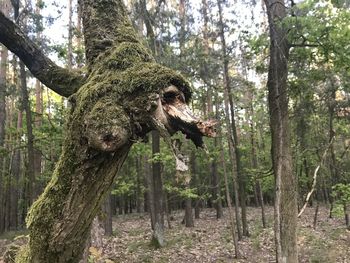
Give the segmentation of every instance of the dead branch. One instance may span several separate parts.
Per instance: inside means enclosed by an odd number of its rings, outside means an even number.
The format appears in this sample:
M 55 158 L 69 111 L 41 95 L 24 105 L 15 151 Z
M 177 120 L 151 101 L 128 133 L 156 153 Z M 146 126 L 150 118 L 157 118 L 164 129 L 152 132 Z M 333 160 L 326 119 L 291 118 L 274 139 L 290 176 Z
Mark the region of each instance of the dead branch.
M 306 208 L 309 201 L 312 195 L 315 190 L 317 182 L 317 178 L 318 172 L 320 168 L 323 163 L 328 151 L 330 148 L 333 142 L 335 137 L 333 136 L 330 141 L 326 149 L 323 154 L 319 164 L 316 168 L 314 172 L 313 179 L 312 187 L 309 193 L 308 193 L 304 204 L 298 215 L 298 219 L 300 217 Z

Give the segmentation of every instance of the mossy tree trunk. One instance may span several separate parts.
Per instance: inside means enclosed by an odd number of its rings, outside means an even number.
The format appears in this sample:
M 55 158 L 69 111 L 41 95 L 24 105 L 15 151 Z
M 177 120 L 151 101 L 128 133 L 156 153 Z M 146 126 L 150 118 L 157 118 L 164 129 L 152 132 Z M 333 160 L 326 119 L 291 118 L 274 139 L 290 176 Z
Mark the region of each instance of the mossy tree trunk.
M 0 42 L 19 57 L 32 73 L 36 77 L 47 86 L 61 95 L 69 98 L 71 106 L 66 125 L 66 133 L 62 153 L 52 177 L 44 192 L 32 206 L 28 215 L 27 224 L 29 231 L 29 242 L 17 255 L 16 262 L 54 263 L 59 262 L 79 262 L 82 255 L 92 222 L 126 157 L 133 142 L 143 138 L 147 132 L 155 128 L 153 124 L 155 110 L 159 108 L 159 98 L 162 89 L 174 85 L 185 95 L 185 102 L 189 101 L 191 93 L 188 83 L 182 76 L 167 68 L 156 64 L 150 52 L 142 45 L 129 20 L 122 0 L 80 0 L 80 4 L 83 23 L 87 65 L 87 72 L 83 73 L 60 68 L 44 55 L 39 48 L 22 33 L 20 29 L 0 12 Z

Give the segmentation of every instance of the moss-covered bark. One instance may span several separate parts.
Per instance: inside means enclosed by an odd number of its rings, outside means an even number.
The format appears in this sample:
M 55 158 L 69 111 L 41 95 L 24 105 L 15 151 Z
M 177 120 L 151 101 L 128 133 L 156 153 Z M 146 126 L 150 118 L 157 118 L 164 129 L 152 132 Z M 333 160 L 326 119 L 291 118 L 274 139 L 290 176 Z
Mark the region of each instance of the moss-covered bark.
M 169 69 L 156 64 L 147 49 L 143 46 L 130 25 L 121 1 L 109 1 L 84 1 L 84 15 L 91 18 L 85 18 L 85 31 L 89 69 L 86 83 L 79 88 L 77 92 L 70 97 L 71 107 L 66 126 L 66 137 L 64 142 L 63 151 L 52 178 L 44 192 L 33 205 L 29 213 L 27 220 L 30 236 L 28 245 L 21 250 L 16 258 L 17 262 L 53 263 L 58 262 L 78 262 L 82 254 L 92 221 L 95 216 L 103 198 L 110 188 L 116 175 L 127 155 L 133 141 L 137 140 L 151 130 L 151 117 L 158 104 L 160 90 L 170 85 L 174 85 L 184 92 L 187 102 L 190 97 L 190 90 L 188 84 L 180 75 Z M 109 17 L 116 17 L 110 11 L 123 16 L 118 19 L 117 28 L 107 26 L 110 21 Z M 111 39 L 111 43 L 103 41 L 104 37 Z M 100 16 L 104 16 L 108 21 L 102 21 Z M 113 4 L 113 8 L 108 8 L 107 4 Z M 110 12 L 102 12 L 102 7 Z M 103 37 L 101 32 L 105 32 Z

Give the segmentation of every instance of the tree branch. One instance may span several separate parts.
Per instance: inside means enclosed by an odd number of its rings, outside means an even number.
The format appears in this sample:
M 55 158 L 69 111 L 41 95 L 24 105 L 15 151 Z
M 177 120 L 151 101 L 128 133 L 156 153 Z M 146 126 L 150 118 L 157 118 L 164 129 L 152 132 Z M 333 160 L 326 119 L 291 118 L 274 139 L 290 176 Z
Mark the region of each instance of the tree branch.
M 26 65 L 33 75 L 49 88 L 61 95 L 65 97 L 68 97 L 74 93 L 84 82 L 84 77 L 80 74 L 57 66 L 54 62 L 44 55 L 40 48 L 23 33 L 20 28 L 9 19 L 0 11 L 0 42 L 6 46 L 11 51 L 20 58 L 22 62 Z
M 328 151 L 333 143 L 335 137 L 333 136 L 330 141 L 328 146 L 324 152 L 321 159 L 319 164 L 316 168 L 314 172 L 313 180 L 312 185 L 312 187 L 309 193 L 308 193 L 304 204 L 298 215 L 298 219 L 301 216 L 306 208 L 309 201 L 312 195 L 316 188 L 318 171 L 323 163 Z
M 289 44 L 289 47 L 295 47 L 293 48 L 298 47 L 318 47 L 321 45 L 315 44 Z

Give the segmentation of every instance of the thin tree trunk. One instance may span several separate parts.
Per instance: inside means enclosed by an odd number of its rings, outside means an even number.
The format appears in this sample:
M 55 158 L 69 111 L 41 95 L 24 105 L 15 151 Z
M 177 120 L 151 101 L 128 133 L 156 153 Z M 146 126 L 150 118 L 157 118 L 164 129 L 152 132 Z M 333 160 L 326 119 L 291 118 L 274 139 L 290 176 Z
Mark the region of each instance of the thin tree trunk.
M 156 247 L 164 247 L 164 220 L 163 197 L 161 169 L 161 163 L 158 161 L 153 161 L 152 165 L 153 189 L 153 198 L 154 204 L 153 202 L 154 207 L 153 211 L 154 215 L 154 226 L 152 240 L 152 244 Z M 160 136 L 158 131 L 152 131 L 152 151 L 154 156 L 160 153 Z
M 3 46 L 1 46 L 1 53 L 0 76 L 0 150 L 5 152 L 5 138 L 6 116 L 6 84 L 7 64 L 8 50 Z M 6 196 L 4 195 L 5 190 L 5 181 L 4 172 L 6 167 L 4 166 L 5 158 L 5 154 L 0 154 L 0 234 L 4 232 L 5 228 L 5 222 L 4 224 L 5 218 L 4 204 Z
M 226 54 L 226 50 L 225 41 L 223 36 L 221 40 L 222 44 L 222 48 L 224 63 L 223 62 L 224 70 L 224 99 L 225 121 L 227 130 L 226 134 L 229 147 L 229 154 L 232 167 L 233 179 L 233 183 L 235 202 L 236 224 L 237 228 L 238 240 L 242 240 L 242 234 L 240 217 L 239 208 L 239 195 L 237 181 L 237 170 L 236 163 L 237 165 L 234 147 L 234 139 L 232 135 L 231 125 L 229 115 L 230 117 L 229 106 L 229 76 L 227 75 L 228 71 L 228 63 Z M 221 5 L 220 0 L 217 1 L 219 9 L 219 15 L 222 16 Z
M 138 155 L 135 160 L 136 164 L 136 211 L 137 213 L 141 213 L 142 197 L 141 186 L 142 170 L 142 166 L 141 164 L 142 160 L 140 155 Z
M 229 188 L 228 178 L 227 173 L 226 166 L 224 149 L 223 144 L 221 139 L 220 140 L 220 145 L 221 157 L 221 161 L 223 169 L 225 186 L 226 197 L 228 208 L 230 225 L 234 246 L 235 254 L 235 258 L 239 258 L 240 257 L 239 250 L 238 239 L 236 234 L 235 225 L 235 216 L 233 211 L 231 198 Z M 220 138 L 222 137 L 221 130 L 220 130 L 219 134 L 219 138 Z
M 146 155 L 144 161 L 144 166 L 146 186 L 148 199 L 148 206 L 151 220 L 151 224 L 152 230 L 154 230 L 155 222 L 154 203 L 154 192 L 153 187 L 154 189 L 153 181 L 152 170 L 149 164 L 148 163 L 148 158 Z
M 255 190 L 258 203 L 256 204 L 259 205 L 260 203 L 261 211 L 261 215 L 263 228 L 266 228 L 265 206 L 264 203 L 263 194 L 261 186 L 260 179 L 256 178 L 255 181 Z M 258 165 L 257 150 L 256 143 L 255 130 L 253 120 L 251 120 L 250 123 L 250 127 L 251 145 L 252 165 L 253 170 L 254 169 L 258 169 Z M 253 99 L 252 94 L 250 94 L 251 100 L 250 98 L 251 103 L 249 108 L 250 110 L 250 115 L 254 117 Z
M 35 184 L 34 161 L 34 137 L 32 127 L 32 115 L 28 93 L 27 86 L 26 73 L 24 64 L 20 61 L 20 72 L 22 99 L 23 106 L 26 117 L 26 124 L 27 146 L 27 175 L 28 179 L 27 186 L 27 203 L 28 201 L 27 208 L 33 203 L 35 197 L 34 188 Z
M 22 111 L 20 110 L 18 111 L 17 120 L 17 128 L 16 143 L 15 148 L 13 151 L 13 155 L 11 163 L 11 168 L 10 175 L 13 179 L 12 180 L 13 187 L 10 193 L 11 195 L 11 202 L 10 223 L 10 227 L 13 229 L 17 229 L 21 223 L 18 219 L 19 219 L 18 214 L 19 184 L 20 177 L 21 159 L 21 152 L 19 147 L 22 134 L 20 132 L 22 129 Z M 16 84 L 17 80 L 16 78 L 15 82 Z
M 72 69 L 73 63 L 73 42 L 72 44 L 73 36 L 73 24 L 72 17 L 73 13 L 72 0 L 68 0 L 68 37 L 67 56 L 67 65 L 68 69 Z
M 112 223 L 112 219 L 111 200 L 111 196 L 112 195 L 108 194 L 102 207 L 103 215 L 103 221 L 104 231 L 104 235 L 108 236 L 112 236 L 113 232 Z
M 317 223 L 318 214 L 319 210 L 319 203 L 320 202 L 316 201 L 317 204 L 316 205 L 314 216 L 313 223 L 313 229 L 316 229 Z
M 192 202 L 191 198 L 186 198 L 185 201 L 185 226 L 188 227 L 194 227 L 193 213 L 192 210 Z
M 287 84 L 289 47 L 287 42 L 286 31 L 283 27 L 282 19 L 286 17 L 285 1 L 281 0 L 265 0 L 266 8 L 268 16 L 270 31 L 270 60 L 267 85 L 268 89 L 268 95 L 272 145 L 272 155 L 273 167 L 275 178 L 275 216 L 274 214 L 275 228 L 276 260 L 279 263 L 287 262 L 294 263 L 298 262 L 297 241 L 297 206 L 296 179 L 292 167 L 292 159 L 290 147 L 290 142 L 288 116 L 288 99 Z
M 42 99 L 42 87 L 40 82 L 37 78 L 35 84 L 35 111 L 36 111 L 34 124 L 35 128 L 39 129 L 42 125 L 43 104 Z M 41 174 L 41 168 L 42 162 L 41 157 L 42 159 L 41 153 L 37 146 L 34 150 L 34 174 L 35 178 L 39 177 Z M 37 0 L 36 5 L 35 13 L 38 20 L 39 21 L 35 21 L 40 25 L 38 29 L 37 28 L 36 38 L 37 42 L 41 47 L 41 40 L 42 20 L 40 14 L 40 6 L 42 2 L 42 0 Z M 38 196 L 42 191 L 44 186 L 39 184 L 40 180 L 37 180 L 37 182 L 35 186 L 35 196 Z
M 329 143 L 331 143 L 335 135 L 334 126 L 334 120 L 336 101 L 336 89 L 333 85 L 333 80 L 331 77 L 330 84 L 330 98 L 328 106 L 329 120 Z M 330 154 L 330 160 L 329 164 L 330 164 L 329 168 L 331 176 L 331 186 L 335 185 L 338 181 L 339 175 L 338 176 L 337 163 L 333 144 L 330 144 L 330 150 L 329 148 Z M 329 195 L 330 203 L 329 217 L 331 218 L 333 217 L 332 212 L 333 214 L 333 203 L 334 201 L 332 195 Z
M 198 188 L 197 189 L 197 194 L 200 195 L 199 190 L 200 185 L 197 171 L 196 158 L 195 152 L 193 151 L 191 151 L 191 155 L 190 160 L 191 164 L 192 180 L 194 187 Z M 199 219 L 200 217 L 200 212 L 199 203 L 200 198 L 196 198 L 194 202 L 194 217 L 195 219 Z
M 6 123 L 6 90 L 7 82 L 6 84 L 7 74 L 7 69 L 8 51 L 6 47 L 0 44 L 0 50 L 1 48 L 0 55 L 1 60 L 0 63 L 0 152 L 5 151 L 5 141 L 6 129 L 5 131 Z M 5 197 L 5 180 L 4 173 L 6 168 L 4 164 L 5 160 L 5 154 L 0 153 L 0 158 L 0 234 L 4 233 L 5 227 L 5 212 L 4 207 L 6 195 Z M 7 16 L 9 15 L 10 5 L 9 1 L 2 1 L 0 4 L 0 10 Z
M 348 230 L 350 230 L 350 213 L 348 208 L 348 204 L 346 203 L 344 203 L 343 206 L 344 215 L 345 219 L 345 223 Z
M 171 223 L 170 215 L 169 200 L 168 195 L 165 191 L 164 194 L 164 198 L 165 208 L 166 218 L 169 230 L 170 229 L 172 228 Z

